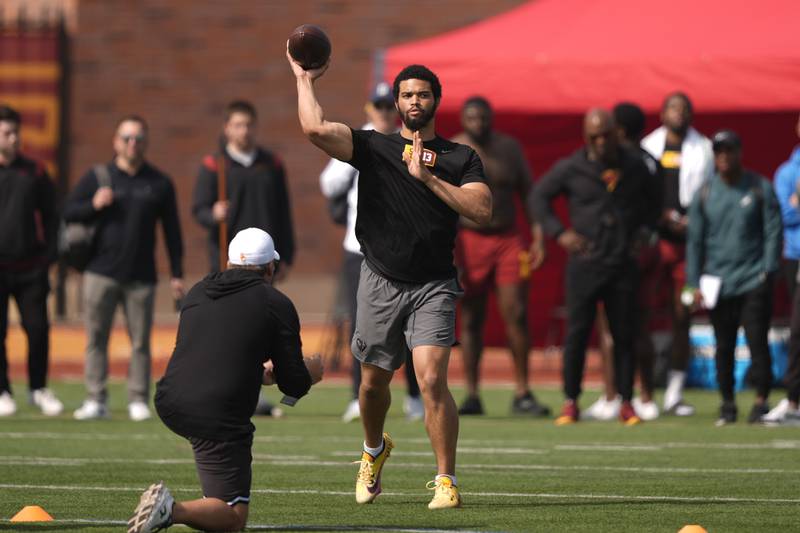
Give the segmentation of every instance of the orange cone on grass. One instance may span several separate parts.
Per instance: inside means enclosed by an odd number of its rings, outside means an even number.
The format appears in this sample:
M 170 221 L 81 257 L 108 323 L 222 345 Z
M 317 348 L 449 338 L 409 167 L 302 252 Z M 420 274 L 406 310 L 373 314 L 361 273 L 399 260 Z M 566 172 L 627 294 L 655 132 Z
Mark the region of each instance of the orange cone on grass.
M 38 522 L 53 521 L 53 517 L 40 506 L 33 505 L 23 507 L 18 513 L 11 518 L 10 522 Z

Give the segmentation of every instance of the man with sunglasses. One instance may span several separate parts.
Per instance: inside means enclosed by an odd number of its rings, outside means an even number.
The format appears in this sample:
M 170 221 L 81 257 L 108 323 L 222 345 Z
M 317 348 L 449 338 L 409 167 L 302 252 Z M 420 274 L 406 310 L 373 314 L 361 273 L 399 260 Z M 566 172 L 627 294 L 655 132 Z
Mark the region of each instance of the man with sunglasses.
M 635 365 L 633 356 L 635 299 L 638 283 L 634 241 L 641 227 L 653 223 L 660 210 L 657 198 L 651 192 L 650 172 L 641 156 L 619 145 L 612 116 L 607 110 L 593 108 L 584 116 L 584 145 L 570 156 L 557 162 L 538 183 L 532 197 L 534 211 L 540 219 L 545 234 L 556 239 L 569 255 L 566 270 L 566 296 L 567 318 L 563 368 L 564 391 L 566 399 L 556 425 L 574 424 L 579 418 L 578 400 L 581 390 L 587 344 L 594 324 L 598 302 L 603 301 L 614 345 L 615 386 L 622 398 L 619 419 L 626 425 L 638 424 L 640 420 L 631 404 Z M 552 200 L 561 195 L 566 197 L 571 227 L 565 227 L 553 211 Z
M 92 254 L 83 277 L 83 304 L 87 333 L 85 372 L 87 398 L 73 414 L 77 420 L 109 418 L 107 402 L 108 342 L 116 307 L 122 303 L 132 347 L 128 376 L 128 413 L 131 420 L 138 421 L 150 418 L 149 399 L 151 354 L 150 339 L 157 279 L 155 259 L 156 223 L 161 222 L 169 258 L 171 275 L 170 286 L 174 298 L 179 299 L 184 295 L 182 263 L 183 247 L 174 186 L 169 177 L 145 160 L 148 138 L 148 126 L 142 117 L 131 115 L 119 120 L 113 140 L 115 158 L 107 164 L 91 169 L 79 181 L 67 200 L 63 214 L 65 221 L 97 224 Z
M 359 171 L 348 163 L 332 158 L 320 176 L 320 184 L 323 194 L 328 198 L 347 193 L 347 207 L 348 207 L 345 238 L 343 244 L 344 252 L 343 267 L 343 287 L 345 295 L 350 329 L 348 339 L 348 346 L 354 334 L 357 303 L 357 292 L 363 255 L 355 231 L 358 197 L 358 179 Z M 375 131 L 387 135 L 397 131 L 398 116 L 393 97 L 391 86 L 385 82 L 380 82 L 373 88 L 369 100 L 365 106 L 368 122 L 362 129 Z M 409 420 L 421 420 L 424 416 L 424 410 L 412 360 L 409 356 L 405 364 L 405 376 L 407 387 L 407 395 L 404 401 L 403 410 Z M 352 383 L 352 397 L 342 417 L 343 422 L 350 422 L 360 417 L 358 394 L 361 382 L 361 365 L 353 358 L 351 371 Z

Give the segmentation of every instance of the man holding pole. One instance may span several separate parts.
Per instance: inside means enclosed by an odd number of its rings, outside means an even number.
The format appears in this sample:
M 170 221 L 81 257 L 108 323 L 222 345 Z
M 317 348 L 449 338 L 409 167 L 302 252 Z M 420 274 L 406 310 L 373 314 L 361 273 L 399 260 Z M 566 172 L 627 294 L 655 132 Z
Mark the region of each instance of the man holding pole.
M 249 101 L 235 100 L 226 105 L 220 151 L 213 155 L 206 155 L 203 159 L 194 191 L 192 211 L 196 221 L 209 230 L 209 249 L 210 271 L 214 272 L 224 270 L 225 265 L 220 263 L 220 249 L 225 250 L 231 237 L 245 228 L 254 227 L 264 230 L 273 236 L 277 248 L 281 250 L 281 265 L 276 276 L 276 281 L 284 280 L 293 261 L 294 251 L 294 235 L 284 168 L 280 160 L 269 151 L 255 144 L 257 117 L 255 108 Z

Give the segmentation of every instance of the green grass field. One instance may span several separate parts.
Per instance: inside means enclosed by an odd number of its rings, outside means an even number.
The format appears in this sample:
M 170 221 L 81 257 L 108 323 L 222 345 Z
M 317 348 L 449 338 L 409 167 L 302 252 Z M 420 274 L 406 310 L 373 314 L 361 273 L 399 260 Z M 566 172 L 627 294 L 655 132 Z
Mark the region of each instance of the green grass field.
M 713 427 L 719 398 L 711 391 L 690 391 L 687 398 L 698 407 L 698 415 L 688 419 L 665 418 L 636 427 L 623 427 L 617 422 L 588 422 L 568 427 L 555 427 L 552 422 L 508 417 L 510 389 L 490 388 L 483 393 L 488 416 L 461 420 L 457 478 L 465 501 L 463 509 L 432 512 L 425 508 L 431 494 L 424 485 L 435 473 L 434 462 L 422 423 L 405 422 L 400 410 L 403 390 L 398 388 L 387 426 L 397 445 L 384 471 L 384 492 L 373 505 L 357 506 L 352 492 L 362 438 L 359 423 L 343 424 L 338 420 L 347 400 L 346 387 L 322 385 L 279 420 L 256 419 L 250 531 L 411 531 L 676 532 L 685 524 L 700 523 L 710 532 L 800 531 L 800 429 L 755 427 L 743 423 L 723 428 Z M 48 420 L 20 401 L 20 414 L 0 421 L 0 531 L 121 531 L 144 487 L 163 478 L 178 500 L 200 497 L 190 446 L 155 420 L 133 424 L 126 419 L 123 386 L 112 386 L 112 421 L 74 422 L 70 412 L 82 401 L 82 385 L 56 382 L 54 388 L 68 406 L 68 414 Z M 24 505 L 42 505 L 56 520 L 39 524 L 9 523 L 9 519 Z M 553 389 L 538 392 L 552 407 L 560 404 L 560 393 Z M 737 398 L 741 412 L 747 413 L 752 396 L 746 392 Z M 596 399 L 596 392 L 585 393 L 585 405 Z M 23 397 L 24 385 L 16 384 L 18 402 Z

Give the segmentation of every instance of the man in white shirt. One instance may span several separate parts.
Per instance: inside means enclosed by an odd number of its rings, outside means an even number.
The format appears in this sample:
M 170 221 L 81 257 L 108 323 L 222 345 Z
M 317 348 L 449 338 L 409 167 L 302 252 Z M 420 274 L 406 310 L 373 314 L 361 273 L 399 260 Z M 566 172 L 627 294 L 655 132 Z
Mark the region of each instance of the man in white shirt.
M 642 140 L 641 146 L 662 164 L 663 172 L 663 210 L 659 225 L 660 238 L 658 247 L 660 267 L 654 273 L 672 286 L 672 362 L 663 404 L 664 413 L 687 416 L 694 414 L 694 407 L 683 402 L 682 394 L 690 352 L 689 336 L 690 318 L 690 309 L 681 303 L 680 294 L 686 284 L 685 261 L 686 237 L 688 222 L 687 210 L 696 192 L 714 172 L 714 156 L 710 140 L 692 127 L 693 107 L 687 95 L 681 92 L 673 92 L 665 98 L 661 114 L 662 126 L 653 131 Z

